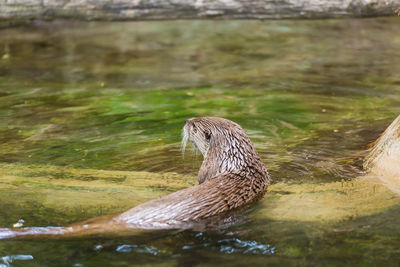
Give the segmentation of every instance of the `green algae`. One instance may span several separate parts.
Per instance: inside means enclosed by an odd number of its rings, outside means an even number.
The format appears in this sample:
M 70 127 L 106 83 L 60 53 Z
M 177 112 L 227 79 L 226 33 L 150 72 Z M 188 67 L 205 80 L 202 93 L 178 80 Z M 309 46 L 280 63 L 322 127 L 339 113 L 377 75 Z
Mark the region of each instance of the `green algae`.
M 345 147 L 367 143 L 375 139 L 375 135 L 364 136 L 372 121 L 377 124 L 390 121 L 398 112 L 397 78 L 398 66 L 396 58 L 398 42 L 393 18 L 369 20 L 327 21 L 276 22 L 236 21 L 214 22 L 124 23 L 115 24 L 99 23 L 84 23 L 77 28 L 59 27 L 53 33 L 48 26 L 2 30 L 0 34 L 0 46 L 8 47 L 9 60 L 0 62 L 4 77 L 0 77 L 1 109 L 2 119 L 0 123 L 0 159 L 9 162 L 23 162 L 29 164 L 52 164 L 72 167 L 122 170 L 181 171 L 185 166 L 193 173 L 199 165 L 192 166 L 179 158 L 180 130 L 186 118 L 206 115 L 227 117 L 240 123 L 249 133 L 269 168 L 280 173 L 283 163 L 292 161 L 293 157 L 287 153 L 304 146 L 304 141 L 319 139 L 342 143 L 341 154 L 348 157 L 353 156 L 353 150 Z M 153 164 L 154 157 L 160 164 Z M 321 145 L 317 151 L 325 151 Z M 349 27 L 351 31 L 340 31 Z

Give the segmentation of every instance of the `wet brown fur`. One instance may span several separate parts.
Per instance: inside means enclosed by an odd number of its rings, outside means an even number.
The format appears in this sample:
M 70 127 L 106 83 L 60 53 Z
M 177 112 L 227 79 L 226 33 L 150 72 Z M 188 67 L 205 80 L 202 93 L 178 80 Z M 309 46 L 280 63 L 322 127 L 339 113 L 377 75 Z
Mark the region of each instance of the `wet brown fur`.
M 144 203 L 118 215 L 96 218 L 69 226 L 55 229 L 47 227 L 15 229 L 6 228 L 0 229 L 0 238 L 33 238 L 43 236 L 69 236 L 73 237 L 80 236 L 102 234 L 110 232 L 123 232 L 130 229 L 173 229 L 192 228 L 205 220 L 215 218 L 220 215 L 225 215 L 231 212 L 247 206 L 261 198 L 265 193 L 270 180 L 268 173 L 248 137 L 241 126 L 227 119 L 210 117 L 196 118 L 187 120 L 184 127 L 184 143 L 189 140 L 203 153 L 204 159 L 198 175 L 199 185 L 175 192 L 167 196 Z

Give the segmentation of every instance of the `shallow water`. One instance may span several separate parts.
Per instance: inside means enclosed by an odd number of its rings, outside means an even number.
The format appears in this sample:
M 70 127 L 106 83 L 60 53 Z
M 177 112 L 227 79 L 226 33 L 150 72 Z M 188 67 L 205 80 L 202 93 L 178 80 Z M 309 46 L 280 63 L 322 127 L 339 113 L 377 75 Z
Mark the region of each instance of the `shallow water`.
M 34 22 L 28 27 L 1 29 L 0 35 L 0 227 L 9 227 L 23 217 L 26 226 L 64 225 L 99 215 L 120 212 L 145 201 L 194 184 L 196 174 L 203 157 L 187 151 L 183 158 L 180 149 L 181 128 L 187 118 L 201 116 L 221 116 L 235 121 L 244 126 L 275 182 L 266 198 L 249 211 L 243 224 L 220 230 L 152 233 L 150 237 L 102 238 L 61 241 L 0 241 L 0 264 L 21 266 L 70 265 L 80 264 L 84 266 L 148 264 L 173 265 L 255 264 L 290 265 L 362 265 L 382 263 L 398 265 L 400 257 L 399 198 L 385 189 L 352 184 L 354 179 L 363 174 L 361 168 L 363 152 L 400 112 L 400 42 L 398 18 L 351 20 L 271 21 L 197 21 L 82 23 L 60 21 L 52 23 Z

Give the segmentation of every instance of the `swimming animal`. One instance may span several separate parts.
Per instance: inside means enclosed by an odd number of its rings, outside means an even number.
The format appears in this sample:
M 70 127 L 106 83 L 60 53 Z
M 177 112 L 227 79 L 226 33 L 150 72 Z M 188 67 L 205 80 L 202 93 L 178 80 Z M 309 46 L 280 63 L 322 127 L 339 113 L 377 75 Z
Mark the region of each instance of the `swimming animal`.
M 248 206 L 263 197 L 270 182 L 270 178 L 266 169 L 249 138 L 241 126 L 227 119 L 214 117 L 201 117 L 186 120 L 183 130 L 183 141 L 184 147 L 189 140 L 202 154 L 204 159 L 198 174 L 198 185 L 181 190 L 160 198 L 146 202 L 118 215 L 111 215 L 95 218 L 65 227 L 52 227 L 0 228 L 0 238 L 36 238 L 44 235 L 49 236 L 72 237 L 101 234 L 113 232 L 124 232 L 133 229 L 186 229 L 195 227 L 203 222 L 215 219 L 226 218 L 233 212 Z

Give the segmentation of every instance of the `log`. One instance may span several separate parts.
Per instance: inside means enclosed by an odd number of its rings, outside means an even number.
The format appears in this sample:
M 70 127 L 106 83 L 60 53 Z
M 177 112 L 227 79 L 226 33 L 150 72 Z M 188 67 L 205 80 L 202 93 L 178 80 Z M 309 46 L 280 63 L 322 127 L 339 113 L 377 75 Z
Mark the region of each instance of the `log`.
M 400 0 L 168 0 L 50 0 L 0 0 L 0 19 L 7 20 L 46 19 L 44 20 L 61 19 L 102 20 L 148 20 L 171 19 L 200 19 L 207 18 L 230 19 L 275 19 L 298 18 L 326 18 L 349 17 L 365 17 L 395 15 L 395 10 L 400 7 Z

